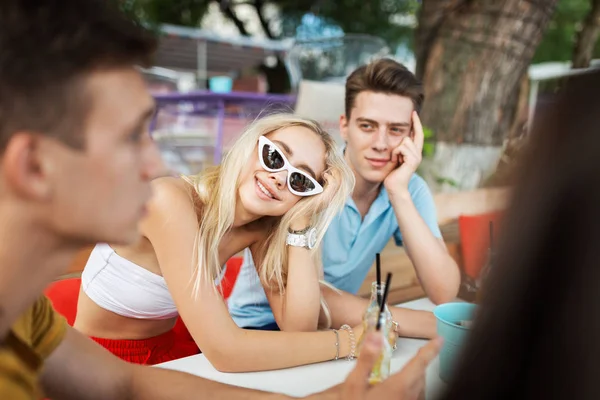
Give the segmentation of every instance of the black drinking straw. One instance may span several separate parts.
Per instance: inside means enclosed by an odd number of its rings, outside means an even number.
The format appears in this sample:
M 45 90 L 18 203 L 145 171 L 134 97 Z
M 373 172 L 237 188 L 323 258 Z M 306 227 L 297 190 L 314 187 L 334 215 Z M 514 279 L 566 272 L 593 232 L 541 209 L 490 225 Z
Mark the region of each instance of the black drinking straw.
M 384 290 L 383 297 L 380 305 L 380 309 L 378 317 L 376 326 L 376 330 L 378 330 L 381 328 L 380 323 L 381 317 L 384 311 L 385 305 L 387 301 L 387 297 L 390 285 L 392 274 L 388 272 L 386 279 L 386 286 Z
M 377 295 L 378 305 L 381 306 L 381 296 L 380 292 L 381 282 L 381 268 L 380 257 L 380 253 L 376 253 L 376 271 L 377 285 L 376 289 Z

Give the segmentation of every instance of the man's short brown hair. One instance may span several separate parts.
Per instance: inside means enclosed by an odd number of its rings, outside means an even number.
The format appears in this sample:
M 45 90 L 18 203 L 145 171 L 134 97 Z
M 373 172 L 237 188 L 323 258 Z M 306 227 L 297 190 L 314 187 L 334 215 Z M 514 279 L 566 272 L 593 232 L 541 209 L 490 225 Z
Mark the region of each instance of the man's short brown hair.
M 419 111 L 424 99 L 423 88 L 421 82 L 403 65 L 389 58 L 382 58 L 358 68 L 347 78 L 345 88 L 345 109 L 346 117 L 350 119 L 350 114 L 359 93 L 366 91 L 402 96 L 410 98 L 412 100 L 415 110 Z
M 158 44 L 155 36 L 125 15 L 118 9 L 114 0 L 1 0 L 0 5 L 0 153 L 4 150 L 11 137 L 20 130 L 56 137 L 74 147 L 83 147 L 83 135 L 78 133 L 87 115 L 86 101 L 83 82 L 90 73 L 99 70 L 138 65 L 148 66 Z

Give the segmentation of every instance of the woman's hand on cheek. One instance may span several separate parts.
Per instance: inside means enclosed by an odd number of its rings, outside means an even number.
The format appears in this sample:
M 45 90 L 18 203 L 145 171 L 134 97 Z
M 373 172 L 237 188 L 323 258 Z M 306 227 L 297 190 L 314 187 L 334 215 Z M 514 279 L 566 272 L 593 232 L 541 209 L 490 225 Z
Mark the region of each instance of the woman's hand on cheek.
M 329 206 L 339 188 L 340 188 L 341 176 L 339 171 L 333 171 L 331 172 L 325 172 L 323 176 L 323 181 L 324 191 L 318 195 L 320 200 L 319 205 L 317 212 L 319 212 Z
M 340 186 L 341 177 L 339 172 L 325 172 L 323 175 L 323 185 L 324 189 L 322 193 L 315 195 L 318 199 L 316 209 L 307 210 L 309 214 L 297 218 L 291 223 L 290 228 L 295 231 L 299 231 L 307 228 L 310 224 L 311 219 L 314 214 L 322 211 L 329 206 L 336 193 Z

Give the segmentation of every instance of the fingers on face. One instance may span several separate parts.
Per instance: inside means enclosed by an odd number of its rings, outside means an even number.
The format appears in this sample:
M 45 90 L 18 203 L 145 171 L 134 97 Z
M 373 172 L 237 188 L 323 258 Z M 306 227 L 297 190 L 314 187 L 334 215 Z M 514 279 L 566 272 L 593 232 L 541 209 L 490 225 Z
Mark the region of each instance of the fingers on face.
M 410 138 L 406 138 L 409 140 L 405 140 L 403 143 L 404 146 L 412 152 L 415 156 L 420 154 L 420 152 L 417 146 L 414 141 L 410 140 Z
M 422 150 L 424 142 L 424 133 L 421 121 L 416 111 L 413 111 L 412 118 L 413 129 L 415 141 L 415 143 L 418 149 Z
M 402 144 L 401 144 L 395 148 L 392 152 L 391 159 L 393 161 L 402 163 L 404 161 Z
M 418 161 L 420 161 L 420 158 L 412 142 L 407 142 L 403 145 L 405 157 Z
M 414 143 L 410 138 L 404 138 L 400 145 L 392 151 L 392 160 L 396 159 L 400 162 L 405 162 L 406 158 L 415 160 L 416 162 L 420 162 L 421 158 L 420 153 Z
M 335 169 L 330 169 L 323 173 L 322 180 L 325 186 L 326 185 L 336 184 L 340 182 L 341 182 L 341 176 L 342 176 L 340 171 Z

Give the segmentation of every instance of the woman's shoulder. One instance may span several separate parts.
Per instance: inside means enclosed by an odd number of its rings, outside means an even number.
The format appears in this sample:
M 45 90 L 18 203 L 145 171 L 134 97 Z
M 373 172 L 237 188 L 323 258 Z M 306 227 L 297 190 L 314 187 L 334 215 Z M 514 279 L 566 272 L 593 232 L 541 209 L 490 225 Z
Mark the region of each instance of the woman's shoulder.
M 148 204 L 148 212 L 146 216 L 142 221 L 140 228 L 143 236 L 147 237 L 152 242 L 157 242 L 166 236 L 170 236 L 182 234 L 187 236 L 187 232 L 196 230 L 198 219 L 196 211 L 196 206 L 193 195 L 194 189 L 181 178 L 167 177 L 152 180 L 152 197 Z
M 196 198 L 194 188 L 187 181 L 182 178 L 174 177 L 163 177 L 152 180 L 152 187 L 153 193 L 150 202 L 150 210 L 167 210 L 171 213 L 195 213 L 196 205 Z
M 154 190 L 171 191 L 179 191 L 188 192 L 192 188 L 190 184 L 187 180 L 182 177 L 166 176 L 153 179 L 151 183 Z

